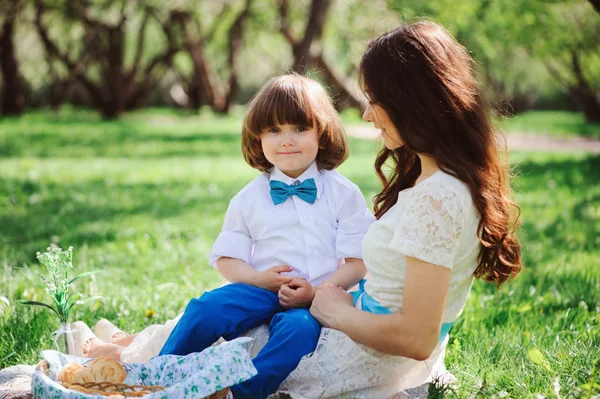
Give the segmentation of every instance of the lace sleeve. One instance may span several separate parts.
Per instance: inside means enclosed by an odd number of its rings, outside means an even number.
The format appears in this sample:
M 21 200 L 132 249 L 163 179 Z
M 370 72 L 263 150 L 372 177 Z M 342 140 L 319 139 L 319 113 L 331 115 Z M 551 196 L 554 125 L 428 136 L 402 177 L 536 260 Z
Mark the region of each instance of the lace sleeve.
M 429 187 L 423 188 L 419 187 L 415 188 L 405 207 L 405 211 L 391 240 L 390 246 L 404 255 L 416 258 L 420 260 L 451 269 L 460 247 L 460 238 L 469 204 L 461 193 L 443 186 Z

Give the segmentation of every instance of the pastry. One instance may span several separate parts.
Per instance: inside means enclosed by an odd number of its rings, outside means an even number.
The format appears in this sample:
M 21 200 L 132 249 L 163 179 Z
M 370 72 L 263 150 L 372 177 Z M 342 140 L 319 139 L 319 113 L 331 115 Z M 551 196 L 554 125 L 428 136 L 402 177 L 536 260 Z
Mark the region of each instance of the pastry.
M 58 374 L 58 379 L 60 382 L 72 384 L 81 384 L 93 381 L 93 376 L 87 368 L 80 364 L 76 363 L 67 363 Z
M 87 368 L 93 377 L 93 381 L 98 382 L 109 382 L 117 384 L 122 383 L 126 377 L 127 373 L 121 364 L 116 360 L 106 357 L 100 357 L 95 359 L 86 365 Z

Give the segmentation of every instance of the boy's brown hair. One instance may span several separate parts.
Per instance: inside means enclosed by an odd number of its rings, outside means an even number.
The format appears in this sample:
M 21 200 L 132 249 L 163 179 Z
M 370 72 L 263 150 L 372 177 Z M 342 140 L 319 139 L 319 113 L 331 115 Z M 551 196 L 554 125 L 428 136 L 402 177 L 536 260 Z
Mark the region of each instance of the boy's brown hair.
M 261 136 L 265 130 L 278 124 L 286 124 L 310 126 L 316 125 L 319 137 L 319 149 L 316 160 L 319 169 L 333 170 L 347 159 L 349 153 L 347 140 L 340 123 L 338 115 L 325 89 L 315 80 L 296 74 L 289 74 L 270 79 L 253 98 L 246 116 L 243 122 L 242 133 L 242 152 L 247 163 L 254 168 L 265 172 L 274 166 L 265 157 L 262 149 Z

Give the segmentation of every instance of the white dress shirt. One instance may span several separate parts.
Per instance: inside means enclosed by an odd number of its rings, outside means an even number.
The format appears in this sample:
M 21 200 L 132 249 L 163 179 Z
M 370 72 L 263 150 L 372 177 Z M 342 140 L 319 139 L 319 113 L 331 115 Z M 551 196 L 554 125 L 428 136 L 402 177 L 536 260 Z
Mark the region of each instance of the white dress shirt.
M 320 170 L 314 162 L 299 178 L 290 178 L 275 167 L 268 173 L 263 173 L 241 190 L 230 202 L 221 232 L 212 248 L 209 259 L 210 265 L 216 268 L 216 262 L 221 257 L 237 258 L 249 264 L 257 271 L 263 271 L 273 266 L 286 265 L 292 267 L 294 271 L 284 274 L 304 278 L 313 285 L 318 285 L 334 273 L 345 258 L 362 258 L 361 248 L 362 240 L 368 228 L 375 219 L 367 208 L 365 199 L 357 186 L 336 171 Z M 280 205 L 274 205 L 270 195 L 269 180 L 278 180 L 291 186 L 310 178 L 314 178 L 317 189 L 317 199 L 312 205 L 293 195 Z

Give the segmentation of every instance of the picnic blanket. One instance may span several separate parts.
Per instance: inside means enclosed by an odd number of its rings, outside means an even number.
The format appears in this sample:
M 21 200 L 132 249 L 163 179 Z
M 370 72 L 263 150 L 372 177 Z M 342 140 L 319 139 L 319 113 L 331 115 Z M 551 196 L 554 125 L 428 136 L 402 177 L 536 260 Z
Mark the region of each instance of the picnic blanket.
M 19 365 L 0 370 L 0 399 L 34 399 L 31 389 L 31 378 L 35 368 L 34 366 L 24 365 Z M 399 393 L 392 398 L 394 399 L 422 399 L 427 398 L 430 384 L 424 384 L 424 385 L 408 390 Z
M 0 371 L 0 399 L 35 399 L 31 389 L 35 366 L 23 365 L 19 365 L 10 367 Z M 427 383 L 420 386 L 400 392 L 388 399 L 420 399 L 427 398 L 430 386 L 431 384 Z M 251 340 L 247 338 L 240 338 L 240 343 L 243 343 L 251 358 L 264 343 L 261 339 Z M 46 386 L 50 386 L 49 382 L 41 377 L 37 372 L 38 380 L 35 384 Z M 447 382 L 451 382 L 455 381 L 454 377 L 449 372 L 447 378 L 443 378 Z M 289 396 L 286 395 L 278 395 L 277 393 L 271 396 L 275 399 Z M 218 348 L 222 346 L 225 341 L 221 340 L 219 345 L 211 348 Z M 86 361 L 90 359 L 78 358 L 82 361 Z M 87 395 L 82 397 L 88 398 L 93 396 Z M 228 343 L 232 343 L 237 340 L 233 340 Z M 213 351 L 212 356 L 216 356 Z M 48 351 L 49 354 L 54 351 Z M 213 392 L 208 392 L 207 395 Z
M 144 396 L 148 399 L 168 398 L 179 399 L 198 399 L 206 397 L 225 388 L 247 380 L 257 373 L 244 346 L 251 338 L 240 338 L 205 350 L 185 356 L 168 355 L 155 357 L 145 364 L 137 363 L 124 365 L 127 371 L 127 376 L 124 383 L 131 385 L 162 386 L 166 389 Z M 42 357 L 50 364 L 50 371 L 47 375 L 31 366 L 16 366 L 0 372 L 0 398 L 25 398 L 34 397 L 38 399 L 92 399 L 107 398 L 104 396 L 87 394 L 67 389 L 56 381 L 56 376 L 66 363 L 86 363 L 92 359 L 65 355 L 55 351 L 42 351 Z

